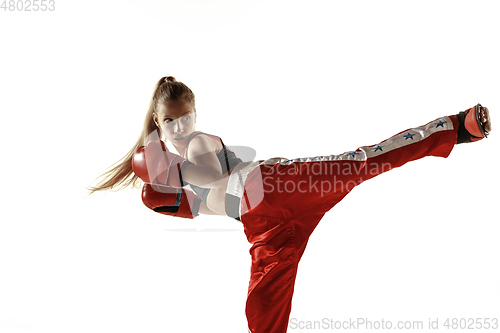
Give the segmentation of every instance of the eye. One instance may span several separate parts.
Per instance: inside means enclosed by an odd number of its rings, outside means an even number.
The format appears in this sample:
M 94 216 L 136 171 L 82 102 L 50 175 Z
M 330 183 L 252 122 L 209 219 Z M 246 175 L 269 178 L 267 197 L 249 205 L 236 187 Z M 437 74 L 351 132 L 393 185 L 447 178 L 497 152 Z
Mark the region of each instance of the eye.
M 185 122 L 187 122 L 190 118 L 190 116 L 188 115 L 185 116 L 181 119 Z
M 170 118 L 166 118 L 164 121 L 164 123 L 168 124 L 169 123 L 173 121 L 174 120 Z

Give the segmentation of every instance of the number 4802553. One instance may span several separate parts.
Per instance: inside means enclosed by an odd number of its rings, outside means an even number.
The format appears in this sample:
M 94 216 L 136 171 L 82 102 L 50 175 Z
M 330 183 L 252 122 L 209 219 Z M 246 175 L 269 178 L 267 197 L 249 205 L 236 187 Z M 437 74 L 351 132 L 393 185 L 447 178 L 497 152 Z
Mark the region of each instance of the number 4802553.
M 0 9 L 6 11 L 55 11 L 55 0 L 4 0 L 0 6 Z

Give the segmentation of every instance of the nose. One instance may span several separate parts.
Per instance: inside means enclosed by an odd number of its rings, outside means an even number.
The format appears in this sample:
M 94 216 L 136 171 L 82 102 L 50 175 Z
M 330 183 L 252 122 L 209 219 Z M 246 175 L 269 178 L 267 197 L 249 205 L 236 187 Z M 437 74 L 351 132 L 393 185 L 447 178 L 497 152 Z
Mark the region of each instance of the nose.
M 177 119 L 173 121 L 175 122 L 174 125 L 174 133 L 178 134 L 183 132 L 183 130 L 184 126 L 180 120 L 181 119 Z

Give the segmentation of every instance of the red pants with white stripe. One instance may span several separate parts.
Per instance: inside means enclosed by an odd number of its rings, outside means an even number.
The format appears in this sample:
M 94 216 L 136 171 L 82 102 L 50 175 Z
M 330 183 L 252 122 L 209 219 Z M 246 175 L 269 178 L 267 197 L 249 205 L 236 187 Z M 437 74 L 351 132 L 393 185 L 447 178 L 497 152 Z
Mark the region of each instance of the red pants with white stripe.
M 246 306 L 246 313 L 250 333 L 283 333 L 287 331 L 295 280 L 299 262 L 306 247 L 309 237 L 325 213 L 337 204 L 357 185 L 375 176 L 413 160 L 428 156 L 448 157 L 457 140 L 458 116 L 449 116 L 440 118 L 421 127 L 406 130 L 376 145 L 360 147 L 356 150 L 339 155 L 322 156 L 289 160 L 283 159 L 273 159 L 263 162 L 251 171 L 244 182 L 244 192 L 240 207 L 241 218 L 248 241 L 252 244 L 250 252 L 252 258 L 251 275 Z

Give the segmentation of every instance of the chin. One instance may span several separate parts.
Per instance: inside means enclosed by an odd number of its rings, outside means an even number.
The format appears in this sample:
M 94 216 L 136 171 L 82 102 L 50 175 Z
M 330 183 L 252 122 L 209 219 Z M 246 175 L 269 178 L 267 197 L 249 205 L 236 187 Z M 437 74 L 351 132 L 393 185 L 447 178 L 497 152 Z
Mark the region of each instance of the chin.
M 179 148 L 185 148 L 187 146 L 185 141 L 187 140 L 183 140 L 183 142 L 181 142 L 171 141 L 174 147 Z

